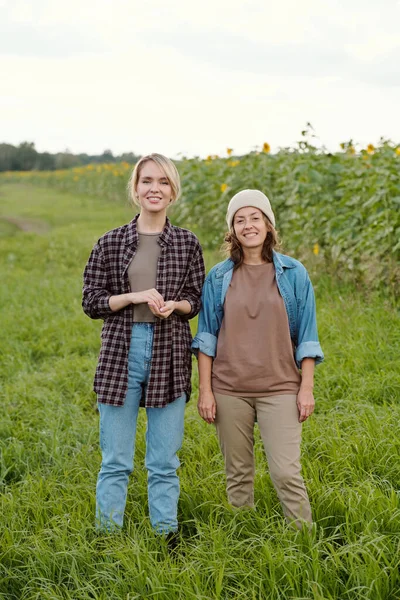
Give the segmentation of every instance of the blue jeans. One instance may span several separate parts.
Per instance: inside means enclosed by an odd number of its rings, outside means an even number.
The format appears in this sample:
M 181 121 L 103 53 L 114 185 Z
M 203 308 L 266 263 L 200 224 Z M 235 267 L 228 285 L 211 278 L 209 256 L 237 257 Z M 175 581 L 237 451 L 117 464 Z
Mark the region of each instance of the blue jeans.
M 122 526 L 126 500 L 129 476 L 133 469 L 137 417 L 142 393 L 146 390 L 150 369 L 153 340 L 153 325 L 149 323 L 133 323 L 128 362 L 128 390 L 123 406 L 113 406 L 99 403 L 100 421 L 100 442 L 102 453 L 102 463 L 98 478 L 96 492 L 96 513 L 97 529 L 105 531 L 109 531 Z M 176 531 L 178 526 L 177 517 L 177 508 L 180 490 L 179 481 L 176 471 L 180 464 L 177 453 L 182 444 L 184 424 L 184 413 L 186 398 L 185 394 L 163 408 L 147 408 L 146 454 L 145 463 L 148 473 L 148 499 L 151 524 L 157 533 Z

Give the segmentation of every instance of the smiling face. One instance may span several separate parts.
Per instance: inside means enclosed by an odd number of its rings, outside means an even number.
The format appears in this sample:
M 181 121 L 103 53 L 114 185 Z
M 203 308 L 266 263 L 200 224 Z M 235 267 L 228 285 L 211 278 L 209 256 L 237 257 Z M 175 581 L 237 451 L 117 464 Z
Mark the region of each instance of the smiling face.
M 258 247 L 261 255 L 262 248 L 268 232 L 268 228 L 262 212 L 257 208 L 249 206 L 240 209 L 235 213 L 233 221 L 233 226 L 235 234 L 244 251 L 249 249 L 256 250 Z
M 150 213 L 158 213 L 166 210 L 172 199 L 172 189 L 169 180 L 161 167 L 156 164 L 153 160 L 147 160 L 141 168 L 136 188 L 136 193 L 137 199 L 142 211 Z

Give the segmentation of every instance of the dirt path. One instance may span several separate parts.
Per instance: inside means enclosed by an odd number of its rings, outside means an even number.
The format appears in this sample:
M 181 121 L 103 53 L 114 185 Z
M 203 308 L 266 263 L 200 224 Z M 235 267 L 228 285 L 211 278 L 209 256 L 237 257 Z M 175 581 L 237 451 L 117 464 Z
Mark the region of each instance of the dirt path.
M 46 222 L 42 220 L 38 219 L 32 219 L 20 217 L 0 216 L 0 221 L 4 221 L 13 225 L 22 231 L 34 233 L 38 234 L 42 234 L 47 233 L 50 229 L 50 225 Z

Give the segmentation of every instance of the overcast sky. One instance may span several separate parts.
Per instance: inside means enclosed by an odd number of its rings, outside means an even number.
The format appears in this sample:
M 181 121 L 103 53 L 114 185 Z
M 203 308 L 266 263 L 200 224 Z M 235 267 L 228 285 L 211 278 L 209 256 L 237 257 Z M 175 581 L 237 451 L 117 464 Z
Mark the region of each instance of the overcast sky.
M 275 149 L 296 143 L 307 121 L 311 122 L 322 144 L 337 151 L 340 142 L 353 139 L 361 145 L 378 142 L 381 135 L 400 143 L 400 0 L 136 0 L 0 0 L 0 142 L 34 141 L 38 150 L 98 153 L 109 148 L 116 154 L 129 150 L 141 154 L 156 151 L 175 157 L 225 153 L 228 146 L 238 153 L 248 152 L 266 141 Z

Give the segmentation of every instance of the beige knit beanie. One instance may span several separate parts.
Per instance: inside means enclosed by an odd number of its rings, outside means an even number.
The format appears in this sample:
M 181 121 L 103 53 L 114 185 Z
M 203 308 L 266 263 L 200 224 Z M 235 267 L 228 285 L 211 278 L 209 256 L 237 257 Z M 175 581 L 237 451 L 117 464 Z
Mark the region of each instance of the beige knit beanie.
M 270 202 L 266 195 L 260 191 L 247 189 L 239 192 L 233 196 L 229 203 L 226 218 L 229 230 L 232 227 L 233 219 L 236 212 L 241 208 L 250 206 L 260 209 L 268 218 L 275 228 L 275 219 Z

